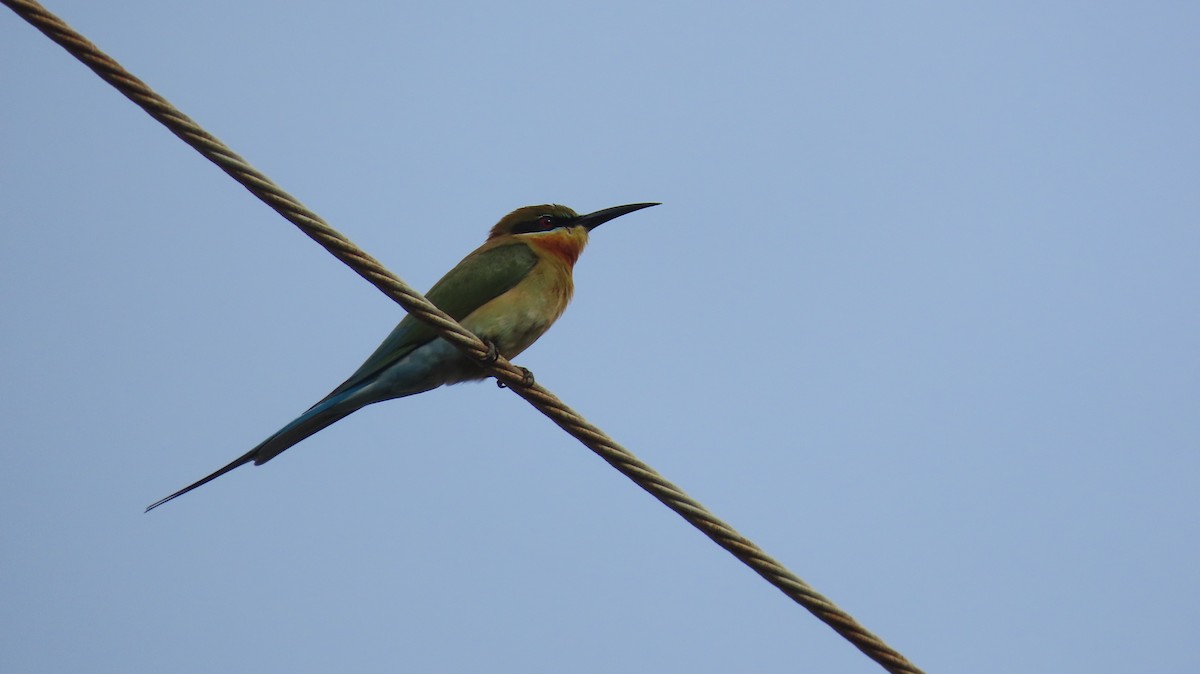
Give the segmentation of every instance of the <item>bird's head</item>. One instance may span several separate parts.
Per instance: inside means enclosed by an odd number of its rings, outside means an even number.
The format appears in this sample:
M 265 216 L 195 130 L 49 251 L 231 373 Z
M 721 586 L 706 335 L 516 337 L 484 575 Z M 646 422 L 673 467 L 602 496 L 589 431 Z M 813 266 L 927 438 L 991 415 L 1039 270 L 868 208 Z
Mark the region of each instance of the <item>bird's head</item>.
M 658 204 L 654 203 L 637 203 L 609 208 L 584 215 L 580 215 L 570 208 L 562 205 L 550 204 L 523 207 L 515 210 L 502 218 L 490 231 L 489 240 L 504 236 L 528 234 L 534 235 L 562 230 L 581 228 L 583 232 L 589 232 L 604 223 L 617 217 Z

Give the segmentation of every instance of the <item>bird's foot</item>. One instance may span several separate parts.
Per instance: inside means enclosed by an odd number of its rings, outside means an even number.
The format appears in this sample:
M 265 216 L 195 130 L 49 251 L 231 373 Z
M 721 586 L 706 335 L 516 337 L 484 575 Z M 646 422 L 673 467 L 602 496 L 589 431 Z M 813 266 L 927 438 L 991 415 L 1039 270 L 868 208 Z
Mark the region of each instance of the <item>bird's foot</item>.
M 481 362 L 483 365 L 488 366 L 495 364 L 499 357 L 499 352 L 494 342 L 485 338 L 480 338 L 487 347 L 487 353 L 482 357 Z
M 529 369 L 518 366 L 523 375 L 521 385 L 525 388 L 532 388 L 536 383 L 533 373 Z
M 480 361 L 485 367 L 493 365 L 498 361 L 499 355 L 498 349 L 493 341 L 485 338 L 481 338 L 487 348 L 487 353 Z M 522 378 L 520 384 L 523 388 L 529 388 L 535 385 L 535 381 L 532 372 L 526 368 L 518 366 L 522 373 Z M 497 379 L 497 386 L 501 388 L 508 388 L 507 384 L 499 379 Z
M 521 386 L 524 388 L 531 388 L 536 384 L 533 373 L 528 369 L 523 367 L 517 366 L 522 372 Z M 497 386 L 500 388 L 508 388 L 507 384 L 497 378 Z

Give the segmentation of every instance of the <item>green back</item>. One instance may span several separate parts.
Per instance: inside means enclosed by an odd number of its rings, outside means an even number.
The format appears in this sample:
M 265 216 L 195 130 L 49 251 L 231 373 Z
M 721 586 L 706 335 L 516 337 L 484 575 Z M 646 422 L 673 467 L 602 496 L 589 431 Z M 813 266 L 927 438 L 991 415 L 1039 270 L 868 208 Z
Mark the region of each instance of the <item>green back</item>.
M 431 302 L 456 320 L 461 321 L 473 311 L 517 285 L 538 262 L 538 258 L 525 242 L 516 241 L 512 243 L 469 255 L 434 285 L 426 295 Z M 436 331 L 425 323 L 407 314 L 370 357 L 342 384 L 326 397 L 331 397 L 367 381 L 416 349 L 438 337 Z

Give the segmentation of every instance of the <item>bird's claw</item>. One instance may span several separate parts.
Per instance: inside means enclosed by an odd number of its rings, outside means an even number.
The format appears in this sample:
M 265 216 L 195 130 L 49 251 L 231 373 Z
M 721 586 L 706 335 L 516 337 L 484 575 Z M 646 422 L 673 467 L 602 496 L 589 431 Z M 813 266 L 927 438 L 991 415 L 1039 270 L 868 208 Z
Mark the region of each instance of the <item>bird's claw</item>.
M 488 339 L 481 339 L 487 348 L 486 354 L 482 357 L 481 361 L 485 366 L 489 366 L 495 364 L 499 357 L 499 352 L 494 342 Z
M 522 374 L 522 381 L 521 383 L 524 388 L 531 388 L 536 384 L 533 373 L 528 368 L 520 367 Z
M 535 384 L 534 374 L 528 369 L 523 367 L 517 366 L 521 370 L 522 374 L 521 386 L 524 388 L 532 388 Z M 500 388 L 508 388 L 508 385 L 503 381 L 497 379 L 497 386 Z

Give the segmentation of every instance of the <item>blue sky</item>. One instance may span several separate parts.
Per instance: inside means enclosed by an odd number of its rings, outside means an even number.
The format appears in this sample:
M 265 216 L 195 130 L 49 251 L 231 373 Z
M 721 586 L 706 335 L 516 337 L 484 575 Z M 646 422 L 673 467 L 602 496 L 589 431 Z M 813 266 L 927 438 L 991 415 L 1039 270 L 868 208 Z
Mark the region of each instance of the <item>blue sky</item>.
M 518 360 L 553 391 L 928 671 L 1196 671 L 1200 608 L 1200 311 L 1200 87 L 1200 9 L 1193 3 L 842 3 L 826 7 L 789 3 L 455 3 L 63 2 L 48 6 L 414 286 L 426 290 L 515 206 L 558 201 L 582 211 L 644 200 L 665 204 L 600 228 L 576 269 L 577 298 L 560 323 Z M 343 381 L 400 317 L 398 308 L 7 10 L 0 19 L 0 197 L 1 405 L 0 671 L 513 671 L 876 672 L 878 667 L 511 394 L 490 384 L 460 386 L 364 409 L 262 467 L 243 468 L 146 516 L 141 508 L 238 456 Z

